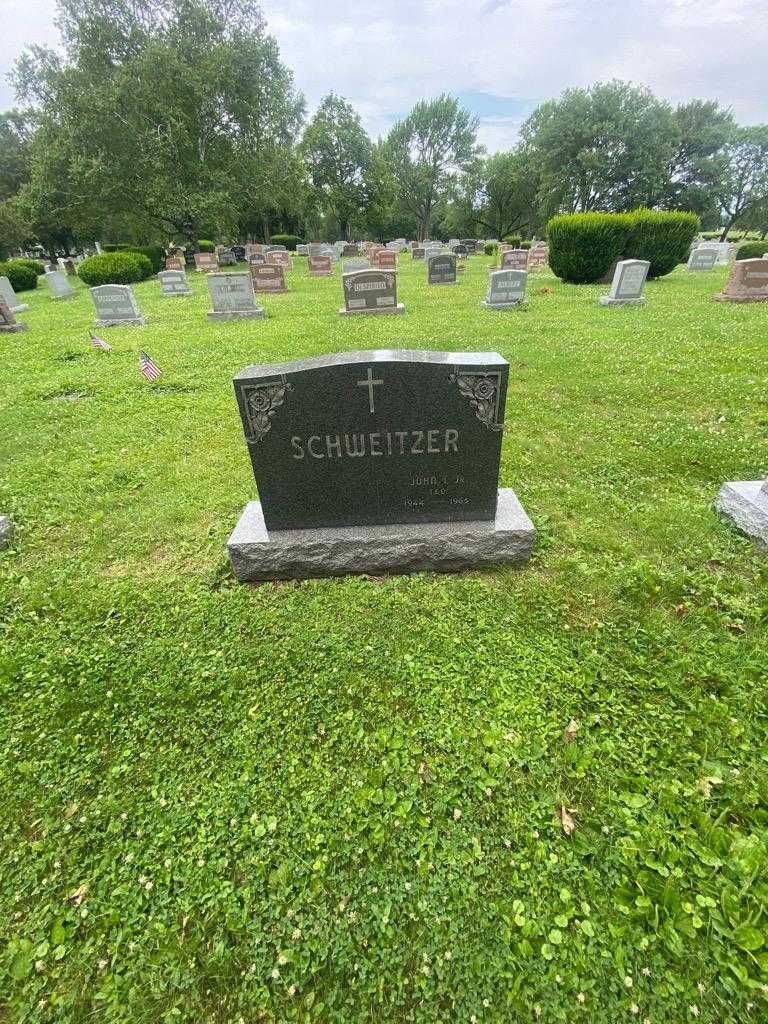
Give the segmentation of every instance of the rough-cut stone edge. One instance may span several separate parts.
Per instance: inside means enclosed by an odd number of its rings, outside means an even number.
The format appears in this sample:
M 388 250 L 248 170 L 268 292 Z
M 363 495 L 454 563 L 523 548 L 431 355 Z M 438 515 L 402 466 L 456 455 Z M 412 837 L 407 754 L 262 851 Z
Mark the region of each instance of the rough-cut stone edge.
M 339 309 L 339 315 L 346 316 L 363 315 L 404 314 L 406 311 L 403 303 L 399 303 L 393 307 L 386 307 L 375 309 L 371 309 L 349 310 L 344 307 Z
M 145 326 L 148 322 L 148 317 L 143 316 L 134 318 L 115 320 L 96 319 L 95 326 L 102 328 L 126 326 Z
M 481 301 L 481 306 L 487 309 L 502 310 L 515 309 L 524 306 L 526 301 L 525 298 L 517 301 L 508 303 L 490 303 L 485 300 Z
M 405 524 L 276 531 L 270 534 L 265 526 L 261 504 L 257 500 L 247 504 L 226 545 L 235 576 L 242 581 L 325 577 L 355 574 L 396 574 L 423 571 L 450 572 L 501 564 L 523 565 L 530 559 L 536 536 L 536 530 L 512 489 L 499 489 L 496 521 L 481 521 Z
M 29 326 L 20 322 L 19 322 L 11 324 L 0 324 L 0 333 L 15 333 L 27 330 Z
M 12 521 L 8 516 L 0 515 L 0 550 L 7 548 L 10 544 L 13 538 L 15 531 L 15 527 Z
M 609 296 L 603 296 L 599 298 L 599 304 L 603 306 L 616 306 L 627 305 L 644 306 L 646 303 L 646 299 L 642 296 L 638 298 L 623 299 L 619 298 L 612 298 Z
M 768 302 L 768 296 L 756 296 L 752 297 L 746 296 L 741 296 L 737 297 L 731 296 L 725 293 L 718 293 L 713 296 L 715 301 L 722 302 L 742 303 L 764 302 Z
M 266 315 L 263 308 L 257 307 L 257 309 L 240 311 L 211 311 L 207 313 L 208 320 L 236 320 L 263 319 Z
M 723 484 L 715 502 L 716 511 L 731 522 L 740 531 L 759 541 L 762 545 L 768 547 L 768 495 L 762 489 L 765 481 L 732 481 Z

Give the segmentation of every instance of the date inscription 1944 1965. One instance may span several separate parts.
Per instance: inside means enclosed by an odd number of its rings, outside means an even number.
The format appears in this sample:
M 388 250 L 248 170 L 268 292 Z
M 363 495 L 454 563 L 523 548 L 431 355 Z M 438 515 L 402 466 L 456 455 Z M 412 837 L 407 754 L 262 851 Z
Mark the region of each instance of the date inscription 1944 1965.
M 249 367 L 236 376 L 234 385 L 267 530 L 282 530 L 374 524 L 492 520 L 496 513 L 498 475 L 509 364 L 497 353 L 463 353 L 378 350 L 319 357 L 288 363 Z

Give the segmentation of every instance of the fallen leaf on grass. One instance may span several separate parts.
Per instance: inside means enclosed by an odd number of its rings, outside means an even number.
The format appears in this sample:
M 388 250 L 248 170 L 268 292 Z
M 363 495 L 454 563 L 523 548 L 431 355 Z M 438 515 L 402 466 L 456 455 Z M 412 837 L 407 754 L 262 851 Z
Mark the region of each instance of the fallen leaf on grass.
M 79 906 L 87 896 L 89 889 L 89 884 L 86 882 L 80 885 L 74 892 L 69 895 L 68 899 L 73 900 L 76 906 Z
M 563 831 L 566 836 L 570 836 L 574 832 L 576 825 L 571 813 L 572 809 L 568 809 L 565 805 L 559 805 L 558 810 L 558 815 L 560 819 Z
M 563 733 L 563 740 L 566 744 L 570 743 L 574 740 L 579 729 L 579 724 L 576 720 L 572 718 Z
M 712 786 L 722 785 L 723 781 L 720 777 L 703 777 L 697 780 L 696 787 L 705 798 L 711 797 Z
M 65 819 L 69 819 L 77 812 L 79 805 L 77 802 L 73 802 L 66 808 L 65 813 Z

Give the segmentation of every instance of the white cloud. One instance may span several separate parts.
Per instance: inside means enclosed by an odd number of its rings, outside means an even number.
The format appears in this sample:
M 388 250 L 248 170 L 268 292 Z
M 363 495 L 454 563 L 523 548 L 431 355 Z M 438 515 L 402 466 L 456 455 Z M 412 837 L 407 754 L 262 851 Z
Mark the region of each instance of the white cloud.
M 508 98 L 515 111 L 482 113 L 480 138 L 490 149 L 510 146 L 526 113 L 542 100 L 557 95 L 565 88 L 617 77 L 641 83 L 674 102 L 696 97 L 720 100 L 744 123 L 768 122 L 768 91 L 764 59 L 768 48 L 768 4 L 762 0 L 573 0 L 346 0 L 262 0 L 268 24 L 312 109 L 330 89 L 352 101 L 372 135 L 382 134 L 418 100 L 442 92 Z M 50 0 L 0 0 L 0 74 L 9 68 L 24 44 L 56 41 Z M 0 82 L 0 110 L 11 103 L 11 91 Z

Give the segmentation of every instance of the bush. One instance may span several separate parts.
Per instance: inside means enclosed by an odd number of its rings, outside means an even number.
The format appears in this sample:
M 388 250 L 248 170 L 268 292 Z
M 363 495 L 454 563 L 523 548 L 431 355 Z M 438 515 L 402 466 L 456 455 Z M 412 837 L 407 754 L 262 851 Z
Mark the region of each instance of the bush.
M 107 244 L 102 247 L 105 253 L 127 252 L 132 253 L 137 253 L 145 256 L 149 259 L 152 266 L 152 273 L 156 273 L 164 267 L 165 251 L 163 247 L 158 245 L 138 246 L 126 244 Z
M 626 258 L 646 260 L 650 263 L 648 278 L 655 278 L 668 274 L 678 265 L 687 261 L 692 243 L 699 230 L 700 222 L 697 214 L 680 212 L 664 212 L 639 209 L 631 213 L 632 226 L 622 256 Z
M 108 284 L 129 284 L 144 280 L 152 275 L 152 264 L 147 256 L 133 251 L 119 251 L 92 256 L 83 261 L 78 268 L 78 275 L 87 284 L 92 287 Z
M 530 250 L 532 243 L 533 242 L 524 240 L 520 244 L 520 248 L 528 250 Z
M 503 241 L 511 245 L 515 248 L 521 248 L 521 236 L 515 235 L 508 235 L 503 237 Z
M 15 292 L 20 292 L 32 290 L 37 287 L 38 277 L 36 271 L 25 265 L 20 261 L 8 261 L 10 262 L 0 263 L 0 276 L 4 276 L 8 278 Z
M 596 282 L 605 276 L 614 261 L 621 257 L 632 227 L 632 218 L 626 214 L 583 213 L 562 215 L 552 218 L 548 223 L 549 261 L 552 271 L 563 280 L 575 284 Z
M 45 272 L 45 268 L 43 264 L 36 260 L 24 258 L 9 261 L 15 264 L 25 266 L 34 271 L 37 276 L 42 276 Z
M 270 236 L 270 244 L 277 245 L 285 245 L 289 251 L 295 251 L 297 244 L 303 244 L 303 239 L 299 236 L 288 234 L 278 234 Z
M 486 243 L 483 248 L 484 252 L 488 256 L 495 256 L 498 251 L 498 243 Z
M 756 258 L 762 258 L 763 255 L 768 252 L 768 239 L 762 241 L 742 243 L 739 247 L 736 256 L 736 260 L 742 260 Z
M 215 246 L 214 241 L 202 239 L 197 240 L 198 251 L 201 253 L 211 253 L 215 252 Z

